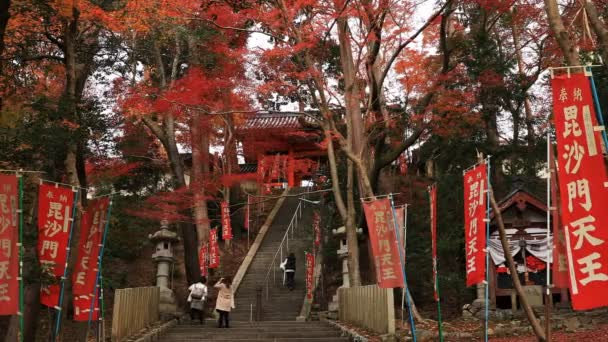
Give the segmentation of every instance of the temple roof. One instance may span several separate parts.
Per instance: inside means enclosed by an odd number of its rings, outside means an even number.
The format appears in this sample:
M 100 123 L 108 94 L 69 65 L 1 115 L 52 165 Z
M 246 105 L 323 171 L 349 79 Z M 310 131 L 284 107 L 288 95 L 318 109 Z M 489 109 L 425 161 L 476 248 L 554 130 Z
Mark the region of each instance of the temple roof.
M 310 116 L 296 112 L 264 112 L 249 116 L 247 118 L 244 122 L 236 127 L 237 131 L 270 129 L 310 129 L 310 127 L 304 127 L 308 124 L 314 124 L 314 120 Z

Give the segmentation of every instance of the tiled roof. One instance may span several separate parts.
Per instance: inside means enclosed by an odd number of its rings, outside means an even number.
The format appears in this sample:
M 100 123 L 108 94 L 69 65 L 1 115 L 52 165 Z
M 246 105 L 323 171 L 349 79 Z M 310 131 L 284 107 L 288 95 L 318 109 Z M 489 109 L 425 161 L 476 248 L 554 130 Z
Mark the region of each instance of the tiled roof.
M 313 119 L 303 114 L 291 112 L 274 112 L 270 113 L 258 113 L 258 114 L 249 116 L 243 124 L 237 126 L 237 130 L 247 130 L 270 129 L 305 129 L 302 125 L 300 120 L 304 119 L 307 123 L 314 123 Z
M 239 173 L 256 173 L 257 171 L 257 164 L 239 164 Z

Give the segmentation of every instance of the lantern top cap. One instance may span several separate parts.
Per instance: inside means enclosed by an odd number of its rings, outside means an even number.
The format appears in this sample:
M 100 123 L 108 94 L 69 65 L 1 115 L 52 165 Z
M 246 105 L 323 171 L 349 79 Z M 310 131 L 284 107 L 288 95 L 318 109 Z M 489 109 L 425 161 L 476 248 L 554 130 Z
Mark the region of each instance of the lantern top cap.
M 148 237 L 153 243 L 166 241 L 169 242 L 177 242 L 180 240 L 176 232 L 169 230 L 166 226 L 162 226 L 161 229 L 154 233 L 149 235 Z

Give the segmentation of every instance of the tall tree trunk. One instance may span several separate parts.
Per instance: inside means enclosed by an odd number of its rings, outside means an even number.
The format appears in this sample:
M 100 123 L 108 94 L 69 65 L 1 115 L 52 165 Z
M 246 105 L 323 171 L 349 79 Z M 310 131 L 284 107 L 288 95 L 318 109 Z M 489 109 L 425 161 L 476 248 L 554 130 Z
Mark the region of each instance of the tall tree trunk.
M 530 100 L 526 92 L 524 100 L 525 120 L 526 129 L 527 133 L 526 141 L 527 139 L 528 148 L 532 148 L 535 144 L 535 136 L 533 124 L 533 115 Z M 519 37 L 519 33 L 515 24 L 515 22 L 512 18 L 511 23 L 511 28 L 512 34 L 516 55 L 518 67 L 518 72 L 521 80 L 523 81 L 525 78 L 525 71 L 523 62 L 523 58 L 521 50 L 521 46 Z M 516 14 L 516 7 L 514 7 L 513 16 L 517 15 Z
M 592 28 L 596 35 L 599 43 L 599 48 L 603 61 L 604 65 L 608 68 L 608 30 L 606 26 L 602 21 L 599 16 L 597 9 L 592 1 L 585 0 L 584 3 Z
M 7 25 L 10 18 L 10 14 L 9 7 L 10 9 L 11 0 L 4 0 L 0 2 L 0 74 L 2 74 L 3 68 L 3 59 L 2 59 L 5 46 L 4 39 L 5 34 Z M 0 97 L 0 109 L 2 109 L 2 100 Z
M 494 192 L 490 189 L 490 200 L 493 212 L 495 213 L 495 218 L 497 223 L 502 246 L 511 275 L 515 290 L 518 295 L 521 305 L 530 323 L 535 334 L 539 341 L 545 341 L 545 333 L 539 321 L 536 317 L 526 297 L 521 284 L 509 246 L 506 235 L 504 224 L 500 210 L 495 199 Z
M 563 21 L 560 15 L 556 0 L 544 0 L 545 8 L 550 26 L 561 49 L 564 55 L 565 60 L 567 65 L 574 66 L 579 64 L 579 56 L 575 46 L 563 23 Z
M 205 151 L 201 143 L 201 117 L 199 113 L 193 113 L 193 119 L 191 124 L 192 160 L 192 179 L 190 185 L 191 190 L 194 195 L 194 210 L 195 222 L 198 239 L 198 247 L 203 246 L 208 242 L 209 234 L 209 221 L 207 208 L 204 191 L 204 186 L 203 155 L 209 151 Z
M 345 224 L 348 250 L 348 259 L 350 283 L 353 286 L 361 286 L 361 280 L 359 260 L 359 249 L 357 233 L 355 204 L 354 203 L 354 178 L 353 165 L 352 161 L 348 160 L 347 165 L 347 190 L 346 194 L 347 198 L 347 216 Z

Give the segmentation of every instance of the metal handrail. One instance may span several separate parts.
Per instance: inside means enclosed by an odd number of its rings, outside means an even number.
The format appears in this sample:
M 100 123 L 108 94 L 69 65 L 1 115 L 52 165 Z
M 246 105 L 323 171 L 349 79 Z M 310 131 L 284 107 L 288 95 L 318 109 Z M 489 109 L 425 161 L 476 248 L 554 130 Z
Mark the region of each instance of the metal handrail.
M 297 206 L 286 231 L 277 250 L 274 255 L 270 266 L 268 270 L 264 281 L 266 289 L 266 300 L 269 296 L 269 278 L 272 271 L 274 278 L 272 283 L 276 283 L 276 258 L 280 255 L 279 261 L 283 259 L 283 245 L 285 244 L 286 251 L 290 250 L 289 249 L 289 234 L 291 230 L 291 239 L 295 238 L 294 237 L 294 230 L 297 229 L 298 223 L 298 218 L 302 218 L 302 201 L 299 201 L 298 206 Z

